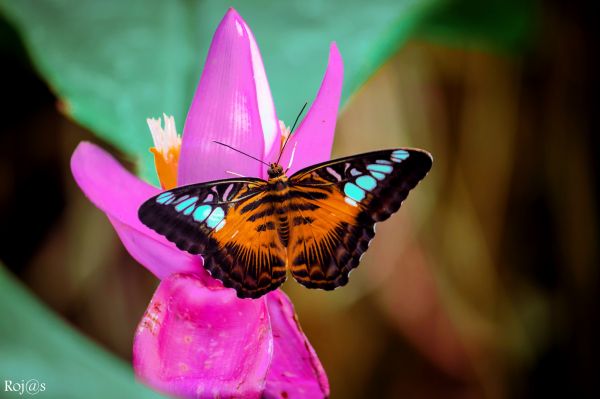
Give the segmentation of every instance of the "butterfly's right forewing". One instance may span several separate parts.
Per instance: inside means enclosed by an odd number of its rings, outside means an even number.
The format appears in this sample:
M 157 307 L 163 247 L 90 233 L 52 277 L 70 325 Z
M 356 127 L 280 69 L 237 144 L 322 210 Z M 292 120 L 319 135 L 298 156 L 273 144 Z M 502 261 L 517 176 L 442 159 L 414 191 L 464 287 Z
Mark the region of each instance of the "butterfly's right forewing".
M 409 149 L 396 149 L 366 153 L 327 162 L 301 170 L 290 178 L 290 193 L 294 199 L 290 205 L 293 213 L 288 254 L 289 268 L 296 280 L 309 288 L 333 289 L 347 284 L 349 272 L 358 265 L 375 234 L 374 226 L 376 222 L 384 221 L 397 211 L 408 194 L 427 173 L 432 165 L 431 155 L 421 150 Z

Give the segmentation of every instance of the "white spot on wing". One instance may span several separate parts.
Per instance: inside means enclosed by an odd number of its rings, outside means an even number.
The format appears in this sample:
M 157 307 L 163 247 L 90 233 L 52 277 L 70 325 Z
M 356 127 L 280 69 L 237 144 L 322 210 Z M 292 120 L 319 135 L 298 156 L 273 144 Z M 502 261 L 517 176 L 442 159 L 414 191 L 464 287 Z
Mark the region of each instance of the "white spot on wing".
M 345 202 L 352 206 L 356 207 L 358 206 L 356 201 L 355 201 L 348 197 L 345 197 Z
M 224 227 L 226 223 L 225 219 L 224 219 L 216 226 L 215 231 L 218 231 Z

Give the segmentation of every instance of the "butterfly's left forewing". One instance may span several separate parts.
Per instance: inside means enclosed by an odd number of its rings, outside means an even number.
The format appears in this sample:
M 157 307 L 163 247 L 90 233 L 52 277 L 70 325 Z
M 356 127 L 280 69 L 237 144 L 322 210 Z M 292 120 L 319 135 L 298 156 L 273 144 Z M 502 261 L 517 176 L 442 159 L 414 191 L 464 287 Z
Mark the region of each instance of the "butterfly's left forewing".
M 146 201 L 140 208 L 138 214 L 142 222 L 176 244 L 179 249 L 203 256 L 205 268 L 216 278 L 222 281 L 226 287 L 235 288 L 239 297 L 258 297 L 278 287 L 285 279 L 285 248 L 280 242 L 275 231 L 267 228 L 267 215 L 271 215 L 272 204 L 263 200 L 267 193 L 265 180 L 244 178 L 242 179 L 230 179 L 180 187 L 167 191 Z
M 358 265 L 361 257 L 367 249 L 375 234 L 374 224 L 388 218 L 399 209 L 403 200 L 431 168 L 432 160 L 429 154 L 421 150 L 397 149 L 367 153 L 323 163 L 299 171 L 290 178 L 290 212 L 291 226 L 288 250 L 288 262 L 291 273 L 299 283 L 311 288 L 333 289 L 347 284 L 349 272 Z

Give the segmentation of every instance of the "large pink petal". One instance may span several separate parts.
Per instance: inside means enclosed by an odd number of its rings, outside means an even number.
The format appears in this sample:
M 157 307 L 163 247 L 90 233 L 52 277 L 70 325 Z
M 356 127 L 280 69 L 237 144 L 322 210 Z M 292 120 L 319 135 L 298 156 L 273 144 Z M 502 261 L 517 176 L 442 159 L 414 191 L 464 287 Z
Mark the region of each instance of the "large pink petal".
M 138 377 L 153 387 L 166 393 L 186 398 L 259 398 L 264 388 L 265 378 L 272 358 L 273 342 L 265 300 L 245 300 L 237 298 L 234 289 L 208 289 L 194 274 L 176 274 L 162 281 L 155 294 L 138 328 L 134 339 L 133 356 L 134 369 Z
M 288 165 L 293 149 L 296 145 L 295 155 L 288 175 L 308 166 L 330 159 L 338 111 L 342 89 L 343 77 L 343 61 L 335 43 L 331 43 L 328 66 L 319 91 L 307 115 L 290 139 L 283 154 L 281 164 L 285 169 Z
M 141 203 L 160 192 L 160 190 L 142 181 L 122 167 L 114 158 L 105 151 L 97 146 L 88 142 L 83 142 L 78 145 L 71 158 L 71 169 L 75 180 L 87 197 L 100 209 L 106 213 L 132 257 L 161 279 L 175 272 L 191 271 L 207 275 L 202 265 L 202 259 L 179 250 L 170 242 L 145 226 L 138 219 L 137 212 Z M 207 283 L 214 284 L 214 279 L 207 278 Z
M 184 185 L 223 178 L 234 177 L 225 171 L 232 171 L 246 176 L 265 177 L 263 167 L 260 163 L 225 147 L 215 144 L 212 140 L 217 140 L 244 151 L 260 159 L 271 153 L 271 149 L 279 138 L 280 134 L 274 107 L 258 47 L 248 26 L 235 10 L 229 9 L 216 31 L 207 57 L 202 75 L 186 119 L 179 164 L 178 185 Z
M 314 350 L 303 333 L 296 317 L 293 306 L 287 296 L 280 289 L 267 294 L 267 301 L 273 334 L 274 344 L 273 360 L 267 378 L 264 396 L 266 398 L 321 398 L 329 396 L 329 383 L 324 370 Z

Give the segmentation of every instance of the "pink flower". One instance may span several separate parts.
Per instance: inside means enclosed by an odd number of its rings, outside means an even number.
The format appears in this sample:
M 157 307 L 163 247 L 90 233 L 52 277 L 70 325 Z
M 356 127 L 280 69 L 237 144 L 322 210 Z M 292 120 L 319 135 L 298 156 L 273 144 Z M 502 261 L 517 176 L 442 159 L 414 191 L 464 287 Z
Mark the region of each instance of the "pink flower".
M 109 154 L 93 144 L 82 142 L 72 155 L 71 166 L 75 180 L 93 203 L 106 213 L 126 248 L 135 259 L 162 280 L 137 330 L 134 341 L 134 368 L 139 378 L 160 391 L 187 398 L 225 397 L 313 398 L 329 396 L 329 387 L 326 375 L 314 351 L 298 325 L 292 305 L 284 292 L 276 290 L 256 300 L 240 300 L 233 289 L 227 289 L 204 270 L 201 258 L 179 250 L 171 243 L 142 224 L 137 217 L 138 206 L 161 190 L 142 181 L 127 171 Z M 228 170 L 247 176 L 267 177 L 265 166 L 211 141 L 219 140 L 268 161 L 276 159 L 282 136 L 258 47 L 248 26 L 235 10 L 230 8 L 215 33 L 202 75 L 187 117 L 180 149 L 173 119 L 165 118 L 165 130 L 158 121 L 150 120 L 151 129 L 156 136 L 155 161 L 163 186 L 183 185 L 230 177 Z M 314 103 L 288 144 L 287 149 L 297 148 L 290 173 L 306 166 L 326 160 L 330 155 L 342 85 L 343 64 L 336 46 L 332 43 L 326 73 Z M 292 151 L 285 151 L 281 164 L 287 165 Z

